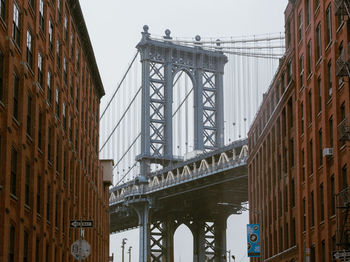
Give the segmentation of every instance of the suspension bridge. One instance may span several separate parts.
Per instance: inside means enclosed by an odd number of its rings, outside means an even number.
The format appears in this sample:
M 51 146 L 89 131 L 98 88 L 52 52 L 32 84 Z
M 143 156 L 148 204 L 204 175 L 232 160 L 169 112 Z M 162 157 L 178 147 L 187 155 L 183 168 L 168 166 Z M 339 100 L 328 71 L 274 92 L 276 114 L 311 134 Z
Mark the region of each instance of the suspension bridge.
M 173 235 L 178 225 L 185 224 L 191 230 L 194 238 L 194 261 L 223 261 L 226 256 L 226 221 L 229 215 L 239 213 L 248 198 L 247 186 L 248 180 L 246 163 L 248 152 L 246 133 L 266 89 L 284 52 L 284 38 L 282 33 L 259 36 L 202 39 L 198 35 L 194 39 L 172 38 L 170 30 L 166 30 L 164 36 L 152 36 L 149 32 L 148 26 L 144 26 L 141 41 L 136 45 L 137 50 L 115 91 L 101 106 L 102 110 L 100 119 L 101 127 L 100 154 L 102 158 L 114 158 L 114 184 L 110 191 L 110 229 L 112 233 L 139 227 L 140 231 L 139 261 L 173 261 Z

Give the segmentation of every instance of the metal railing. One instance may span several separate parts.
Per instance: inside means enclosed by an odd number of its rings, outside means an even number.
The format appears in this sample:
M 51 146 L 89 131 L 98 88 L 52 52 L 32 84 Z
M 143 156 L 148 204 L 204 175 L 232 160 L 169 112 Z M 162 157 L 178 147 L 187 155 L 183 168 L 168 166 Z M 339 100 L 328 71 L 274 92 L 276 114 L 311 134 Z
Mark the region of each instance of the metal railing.
M 338 126 L 338 139 L 343 141 L 348 140 L 350 140 L 350 121 L 349 117 L 346 117 Z
M 110 197 L 109 204 L 112 205 L 120 203 L 126 200 L 135 199 L 135 200 L 141 198 L 147 194 L 185 183 L 189 182 L 202 177 L 206 177 L 228 169 L 231 169 L 243 165 L 245 165 L 248 157 L 243 155 L 242 157 L 235 159 L 230 159 L 229 161 L 219 165 L 217 164 L 209 164 L 209 168 L 203 170 L 199 169 L 191 170 L 189 174 L 185 176 L 179 173 L 174 174 L 170 178 L 170 174 L 164 174 L 164 178 L 159 180 L 159 183 L 153 183 L 150 179 L 147 184 L 133 185 L 129 185 L 129 187 L 123 189 L 118 192 L 112 192 Z

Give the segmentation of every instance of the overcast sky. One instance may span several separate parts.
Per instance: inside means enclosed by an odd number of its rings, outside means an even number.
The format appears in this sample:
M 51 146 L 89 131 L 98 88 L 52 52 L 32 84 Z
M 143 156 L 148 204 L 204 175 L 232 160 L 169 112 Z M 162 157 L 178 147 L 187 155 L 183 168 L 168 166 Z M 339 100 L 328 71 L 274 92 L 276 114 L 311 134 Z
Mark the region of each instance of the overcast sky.
M 287 4 L 288 0 L 219 0 L 215 1 L 203 0 L 179 0 L 175 1 L 163 0 L 131 0 L 127 1 L 105 0 L 80 0 L 81 4 L 105 90 L 108 98 L 112 93 L 136 50 L 135 47 L 140 39 L 143 25 L 149 25 L 149 33 L 156 35 L 164 35 L 164 29 L 170 29 L 173 37 L 193 37 L 198 34 L 204 37 L 245 36 L 257 34 L 274 33 L 284 31 L 284 10 Z M 246 254 L 246 226 L 249 216 L 245 213 L 239 216 L 233 216 L 229 218 L 227 235 L 228 247 L 236 257 L 236 261 L 248 261 Z M 175 241 L 175 262 L 185 262 L 192 261 L 192 237 L 187 228 L 182 227 L 176 232 Z M 111 236 L 110 252 L 115 254 L 115 261 L 121 261 L 121 239 L 126 236 L 128 240 L 126 247 L 132 246 L 132 261 L 138 261 L 138 229 Z

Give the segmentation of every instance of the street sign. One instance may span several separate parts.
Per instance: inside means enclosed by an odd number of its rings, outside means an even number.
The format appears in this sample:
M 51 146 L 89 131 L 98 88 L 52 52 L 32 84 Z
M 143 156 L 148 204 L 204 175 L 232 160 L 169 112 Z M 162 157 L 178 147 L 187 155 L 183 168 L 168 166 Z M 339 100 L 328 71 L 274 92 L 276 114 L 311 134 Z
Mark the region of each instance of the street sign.
M 345 259 L 347 259 L 344 261 L 348 261 L 349 258 L 350 260 L 350 251 L 348 250 L 342 250 L 338 251 L 334 251 L 333 254 L 333 259 L 340 259 L 341 261 Z
M 71 246 L 71 253 L 75 260 L 82 260 L 87 258 L 90 254 L 90 247 L 89 243 L 85 240 L 76 240 Z
M 82 227 L 85 228 L 89 228 L 93 227 L 93 220 L 71 220 L 70 223 L 70 227 L 73 228 L 78 228 Z

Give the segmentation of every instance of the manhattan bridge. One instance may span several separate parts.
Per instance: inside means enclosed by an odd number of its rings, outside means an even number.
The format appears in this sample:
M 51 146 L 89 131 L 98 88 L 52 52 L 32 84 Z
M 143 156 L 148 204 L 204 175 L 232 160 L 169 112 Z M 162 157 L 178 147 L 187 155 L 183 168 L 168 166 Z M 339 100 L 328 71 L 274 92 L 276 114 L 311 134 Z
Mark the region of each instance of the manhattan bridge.
M 114 233 L 139 227 L 139 262 L 174 261 L 174 234 L 177 228 L 184 223 L 193 234 L 193 262 L 212 261 L 226 261 L 226 236 L 227 218 L 233 214 L 238 214 L 246 207 L 248 199 L 248 173 L 246 163 L 248 156 L 247 131 L 264 93 L 267 89 L 284 51 L 284 33 L 254 36 L 215 38 L 202 39 L 198 35 L 194 39 L 172 38 L 170 30 L 166 30 L 164 36 L 154 36 L 150 34 L 148 26 L 144 26 L 141 39 L 136 48 L 136 52 L 114 92 L 101 106 L 101 129 L 100 152 L 101 158 L 112 158 L 114 162 L 113 170 L 114 183 L 110 190 L 110 232 Z

